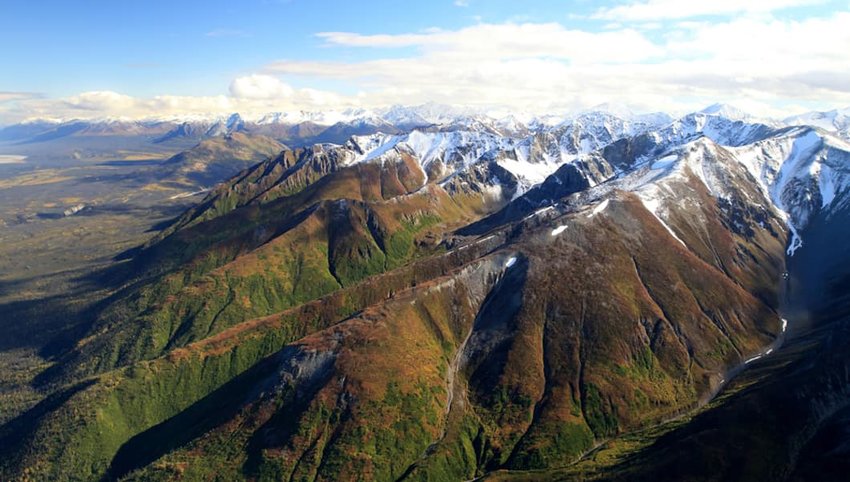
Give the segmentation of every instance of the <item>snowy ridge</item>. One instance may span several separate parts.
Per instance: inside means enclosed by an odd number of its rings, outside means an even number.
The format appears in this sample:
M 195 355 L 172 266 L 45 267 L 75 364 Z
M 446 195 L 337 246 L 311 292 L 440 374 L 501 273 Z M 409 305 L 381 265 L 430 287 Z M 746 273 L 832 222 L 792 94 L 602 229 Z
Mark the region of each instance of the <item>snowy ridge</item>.
M 788 254 L 792 254 L 803 244 L 799 232 L 805 228 L 812 216 L 821 211 L 829 212 L 831 208 L 840 206 L 847 201 L 845 197 L 835 207 L 836 198 L 845 193 L 850 185 L 850 144 L 808 127 L 795 127 L 779 135 L 735 150 L 737 156 L 758 182 L 761 188 L 785 216 L 792 234 L 792 239 Z
M 801 234 L 813 216 L 846 206 L 850 175 L 850 109 L 814 112 L 785 119 L 786 124 L 806 126 L 786 127 L 776 121 L 759 119 L 731 106 L 719 103 L 673 120 L 666 114 L 635 114 L 624 106 L 602 105 L 576 115 L 536 115 L 432 104 L 397 106 L 371 110 L 357 108 L 319 112 L 273 112 L 257 118 L 244 118 L 237 113 L 226 116 L 187 116 L 181 125 L 176 118 L 143 120 L 111 119 L 65 123 L 32 121 L 0 130 L 0 139 L 13 141 L 67 135 L 147 135 L 159 142 L 177 137 L 196 138 L 221 136 L 236 132 L 263 134 L 282 139 L 292 132 L 307 144 L 332 142 L 341 144 L 322 144 L 321 149 L 340 149 L 343 165 L 415 159 L 429 182 L 443 182 L 464 171 L 483 173 L 475 182 L 482 191 L 494 192 L 509 184 L 514 198 L 552 180 L 545 192 L 557 194 L 559 182 L 576 177 L 603 190 L 613 187 L 636 192 L 650 211 L 669 227 L 666 207 L 677 200 L 677 189 L 695 177 L 716 198 L 728 200 L 737 194 L 753 205 L 771 204 L 786 221 L 792 236 L 789 255 L 802 245 Z M 576 169 L 563 171 L 563 180 L 555 174 L 568 163 Z M 286 126 L 313 124 L 289 131 Z M 538 208 L 544 208 L 546 200 L 541 198 Z M 753 180 L 742 178 L 746 172 Z
M 416 130 L 408 134 L 395 136 L 379 134 L 368 136 L 355 136 L 346 145 L 359 154 L 351 163 L 378 161 L 384 162 L 389 155 L 395 160 L 402 151 L 417 158 L 424 171 L 434 162 L 440 162 L 453 170 L 463 169 L 477 163 L 488 152 L 508 149 L 514 141 L 491 134 L 466 131 L 436 132 L 424 132 Z
M 453 124 L 451 128 L 420 130 L 401 135 L 353 136 L 346 146 L 356 154 L 351 162 L 382 162 L 399 159 L 403 152 L 415 158 L 429 177 L 437 182 L 481 162 L 493 162 L 509 173 L 518 182 L 514 198 L 540 184 L 565 164 L 574 164 L 592 186 L 608 179 L 622 169 L 628 170 L 654 160 L 645 175 L 654 178 L 686 179 L 685 169 L 699 178 L 715 197 L 728 197 L 728 180 L 724 178 L 723 167 L 716 162 L 717 145 L 738 145 L 753 139 L 761 139 L 774 130 L 764 124 L 751 124 L 723 117 L 730 112 L 743 119 L 746 115 L 727 106 L 713 106 L 704 112 L 694 113 L 672 122 L 664 115 L 651 116 L 649 120 L 629 121 L 606 112 L 592 111 L 523 137 L 504 135 L 498 132 L 495 124 L 483 124 L 488 120 L 480 116 L 468 117 Z M 632 165 L 613 166 L 599 154 L 601 149 L 619 140 L 644 135 L 652 147 L 645 158 L 635 159 Z M 508 117 L 500 121 L 504 128 L 519 128 L 519 119 Z M 401 117 L 403 109 L 399 107 L 393 112 Z M 664 157 L 657 159 L 655 153 L 665 153 Z
M 675 241 L 687 247 L 678 231 L 680 227 L 671 221 L 671 212 L 685 210 L 687 217 L 702 216 L 692 197 L 696 183 L 703 185 L 709 194 L 728 205 L 732 202 L 746 202 L 759 209 L 772 209 L 766 196 L 761 194 L 758 187 L 748 180 L 746 167 L 726 148 L 703 136 L 665 152 L 651 159 L 642 161 L 610 181 L 591 189 L 584 198 L 589 200 L 610 199 L 615 190 L 627 191 L 636 194 L 648 212 L 654 216 Z M 596 205 L 587 217 L 591 218 L 608 207 L 605 201 Z M 679 216 L 677 222 L 689 222 Z
M 493 162 L 511 174 L 518 184 L 515 198 L 542 182 L 565 164 L 572 163 L 616 140 L 630 135 L 642 129 L 609 114 L 593 112 L 523 138 L 502 135 L 488 127 L 481 128 L 481 118 L 470 118 L 462 130 L 455 124 L 456 129 L 432 131 L 414 130 L 408 134 L 400 135 L 378 134 L 352 137 L 345 145 L 357 154 L 350 163 L 367 162 L 385 162 L 391 159 L 396 161 L 403 152 L 417 159 L 424 172 L 436 175 L 436 181 L 481 162 Z M 607 179 L 613 172 L 604 173 L 590 172 L 582 166 L 584 173 L 592 185 Z M 507 125 L 518 125 L 517 119 L 506 119 Z
M 681 185 L 687 182 L 690 174 L 696 177 L 714 197 L 726 198 L 731 196 L 731 187 L 724 175 L 724 168 L 719 160 L 717 146 L 708 138 L 699 138 L 661 157 L 646 163 L 632 175 L 617 183 L 617 187 L 635 192 L 641 200 L 644 206 L 662 225 L 677 242 L 687 246 L 671 227 L 668 220 L 669 206 L 680 202 L 679 192 Z
M 734 106 L 728 104 L 716 103 L 698 112 L 703 115 L 720 117 L 734 121 L 740 121 L 753 124 L 762 124 L 774 127 L 781 127 L 783 124 L 770 119 L 760 118 L 752 115 Z
M 734 120 L 718 115 L 699 112 L 686 115 L 654 133 L 656 141 L 660 144 L 671 146 L 679 145 L 701 135 L 708 137 L 718 144 L 725 146 L 740 146 L 761 139 L 776 127 L 758 123 L 751 123 L 740 120 Z
M 635 166 L 622 173 L 612 182 L 601 185 L 587 196 L 591 199 L 597 199 L 616 189 L 635 192 L 647 208 L 678 242 L 683 242 L 669 222 L 669 208 L 681 205 L 681 193 L 692 176 L 702 184 L 712 196 L 719 199 L 743 201 L 755 207 L 772 209 L 786 221 L 791 237 L 787 253 L 792 256 L 803 243 L 801 234 L 813 216 L 824 212 L 828 217 L 833 210 L 846 206 L 850 201 L 850 143 L 811 127 L 795 127 L 777 131 L 771 130 L 759 140 L 737 147 L 723 146 L 704 135 L 677 146 L 671 141 L 670 149 L 659 155 L 639 160 Z M 648 134 L 657 140 L 662 135 L 655 132 Z
M 674 182 L 687 182 L 689 173 L 694 175 L 715 198 L 728 198 L 732 196 L 726 161 L 719 159 L 725 154 L 720 152 L 720 146 L 706 137 L 700 138 L 678 147 L 659 157 L 639 164 L 633 172 L 618 181 L 615 186 L 621 189 L 634 191 L 647 198 L 656 199 L 659 191 L 667 188 L 667 184 Z
M 822 112 L 811 112 L 804 114 L 787 118 L 783 121 L 788 125 L 795 126 L 810 126 L 820 128 L 830 132 L 835 133 L 845 139 L 850 139 L 850 108 L 845 108 Z
M 328 126 L 341 122 L 349 122 L 358 118 L 362 111 L 335 111 L 334 110 L 321 112 L 308 112 L 304 111 L 276 112 L 267 114 L 256 120 L 257 125 L 283 124 L 285 125 L 290 124 L 292 125 L 307 122 Z M 368 112 L 367 115 L 372 115 Z
M 626 112 L 620 117 L 607 112 L 591 111 L 553 125 L 532 129 L 515 116 L 506 116 L 496 120 L 478 114 L 453 119 L 449 125 L 429 126 L 400 135 L 379 134 L 353 137 L 345 146 L 353 152 L 350 163 L 398 160 L 403 154 L 413 156 L 431 180 L 443 183 L 454 175 L 482 163 L 498 165 L 516 181 L 515 198 L 537 186 L 551 184 L 546 189 L 556 194 L 561 180 L 555 172 L 570 163 L 591 187 L 588 199 L 603 199 L 613 188 L 634 192 L 676 241 L 685 245 L 670 217 L 671 210 L 690 209 L 681 205 L 682 189 L 692 190 L 696 181 L 725 205 L 745 203 L 758 210 L 772 209 L 785 220 L 791 235 L 788 254 L 792 255 L 802 244 L 801 234 L 812 216 L 845 205 L 850 184 L 850 142 L 810 127 L 783 128 L 773 121 L 762 121 L 728 105 L 715 105 L 672 121 L 666 116 L 633 116 Z M 391 116 L 396 121 L 421 122 L 425 117 L 397 107 Z M 498 176 L 482 182 L 482 192 L 503 192 Z M 592 209 L 588 217 L 592 218 L 607 208 L 607 199 Z M 610 152 L 602 149 L 622 139 L 629 139 L 624 147 L 621 143 Z M 833 122 L 841 117 L 836 113 L 828 118 Z M 547 209 L 544 198 L 537 209 Z
M 655 124 L 642 122 L 634 123 L 604 112 L 592 111 L 542 130 L 516 142 L 509 149 L 493 153 L 493 157 L 499 165 L 514 175 L 520 183 L 521 188 L 517 195 L 539 184 L 565 164 L 575 163 L 584 174 L 592 186 L 606 179 L 613 173 L 596 172 L 586 167 L 597 163 L 588 161 L 587 156 L 619 139 L 643 133 Z M 666 121 L 665 117 L 659 117 L 654 120 L 660 122 Z

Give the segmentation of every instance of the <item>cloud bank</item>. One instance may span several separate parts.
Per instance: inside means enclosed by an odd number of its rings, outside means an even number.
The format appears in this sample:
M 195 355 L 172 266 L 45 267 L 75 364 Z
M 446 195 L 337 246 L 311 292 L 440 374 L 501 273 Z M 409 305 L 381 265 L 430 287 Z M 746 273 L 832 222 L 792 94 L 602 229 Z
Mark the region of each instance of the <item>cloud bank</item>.
M 784 115 L 814 108 L 850 106 L 850 11 L 837 11 L 817 17 L 791 19 L 774 14 L 784 9 L 812 5 L 819 0 L 782 0 L 742 2 L 723 0 L 710 3 L 649 0 L 599 9 L 581 23 L 593 27 L 571 28 L 559 23 L 480 23 L 453 30 L 434 29 L 400 34 L 363 34 L 356 32 L 320 32 L 314 37 L 328 49 L 360 49 L 362 60 L 313 61 L 276 59 L 232 80 L 220 96 L 160 96 L 140 98 L 109 91 L 88 92 L 62 99 L 43 99 L 28 93 L 0 92 L 0 123 L 35 117 L 159 117 L 237 112 L 249 115 L 275 111 L 418 104 L 429 101 L 545 113 L 580 109 L 606 102 L 625 104 L 639 111 L 689 111 L 716 101 L 728 102 L 762 116 Z M 330 85 L 345 84 L 347 94 L 326 90 L 292 87 L 296 85 Z

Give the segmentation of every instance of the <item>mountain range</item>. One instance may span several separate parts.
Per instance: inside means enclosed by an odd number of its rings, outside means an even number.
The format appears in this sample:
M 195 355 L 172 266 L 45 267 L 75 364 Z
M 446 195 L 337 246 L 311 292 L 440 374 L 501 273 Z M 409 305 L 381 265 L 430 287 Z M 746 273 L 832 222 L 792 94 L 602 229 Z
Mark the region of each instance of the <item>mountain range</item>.
M 0 140 L 16 143 L 43 142 L 65 136 L 143 135 L 155 144 L 188 137 L 201 143 L 172 161 L 184 175 L 226 176 L 207 167 L 216 149 L 242 149 L 258 161 L 212 187 L 203 199 L 101 275 L 112 295 L 89 310 L 75 341 L 57 351 L 33 383 L 44 399 L 0 427 L 0 476 L 10 480 L 502 480 L 576 479 L 595 480 L 763 480 L 772 478 L 839 480 L 847 467 L 843 415 L 850 406 L 847 378 L 847 293 L 850 253 L 840 240 L 849 225 L 850 133 L 845 110 L 809 114 L 780 121 L 760 119 L 720 104 L 680 117 L 591 111 L 565 118 L 509 116 L 494 118 L 466 110 L 427 106 L 335 113 L 279 113 L 248 121 L 239 116 L 191 121 L 30 122 L 0 130 Z M 797 420 L 785 426 L 777 423 L 793 405 Z

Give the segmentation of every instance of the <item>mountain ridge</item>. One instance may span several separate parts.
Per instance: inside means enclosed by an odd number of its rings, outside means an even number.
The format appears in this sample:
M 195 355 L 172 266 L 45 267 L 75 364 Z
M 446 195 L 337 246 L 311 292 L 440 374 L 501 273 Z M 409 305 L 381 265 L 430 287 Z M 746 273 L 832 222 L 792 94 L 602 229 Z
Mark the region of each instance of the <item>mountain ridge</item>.
M 140 249 L 126 266 L 134 275 L 98 312 L 90 330 L 38 378 L 57 395 L 0 429 L 0 472 L 14 478 L 27 471 L 54 478 L 202 479 L 215 474 L 236 480 L 275 475 L 345 480 L 366 474 L 379 480 L 468 479 L 502 471 L 547 470 L 573 464 L 599 443 L 698 408 L 726 383 L 730 372 L 772 352 L 785 332 L 779 282 L 811 219 L 821 220 L 845 206 L 850 178 L 843 173 L 850 157 L 847 142 L 822 130 L 768 125 L 726 117 L 721 107 L 659 124 L 627 121 L 608 114 L 589 113 L 514 139 L 473 122 L 445 129 L 428 126 L 408 132 L 349 136 L 345 143 L 288 148 L 215 187 L 201 203 Z

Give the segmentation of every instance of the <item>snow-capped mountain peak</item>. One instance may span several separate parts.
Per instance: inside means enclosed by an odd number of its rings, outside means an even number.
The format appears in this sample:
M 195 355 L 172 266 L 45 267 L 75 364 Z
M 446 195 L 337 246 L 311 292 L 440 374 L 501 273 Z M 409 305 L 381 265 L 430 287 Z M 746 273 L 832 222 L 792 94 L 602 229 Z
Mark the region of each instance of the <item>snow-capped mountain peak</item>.
M 407 107 L 400 105 L 394 105 L 381 113 L 381 118 L 388 123 L 401 127 L 422 127 L 432 124 L 423 116 L 417 112 L 417 109 Z
M 606 102 L 595 106 L 581 112 L 579 115 L 589 113 L 600 112 L 609 114 L 625 120 L 633 118 L 636 114 L 633 110 L 624 104 L 610 102 Z
M 226 125 L 227 129 L 230 130 L 239 129 L 244 126 L 244 121 L 239 113 L 234 113 L 227 118 Z
M 362 162 L 380 162 L 416 159 L 430 181 L 439 182 L 467 169 L 494 169 L 509 178 L 516 196 L 544 182 L 566 164 L 572 164 L 592 187 L 616 176 L 630 177 L 634 169 L 644 169 L 649 183 L 698 178 L 712 196 L 728 200 L 731 190 L 724 172 L 745 167 L 758 189 L 755 197 L 773 204 L 785 217 L 792 234 L 791 254 L 800 245 L 802 232 L 812 217 L 846 204 L 850 187 L 850 109 L 815 112 L 786 119 L 788 123 L 811 127 L 785 127 L 770 121 L 762 121 L 728 104 L 716 104 L 674 120 L 665 114 L 635 114 L 622 106 L 604 104 L 571 118 L 490 112 L 431 103 L 412 107 L 398 105 L 373 111 L 361 108 L 319 112 L 291 111 L 270 113 L 252 121 L 236 113 L 207 120 L 177 121 L 137 121 L 126 119 L 110 119 L 64 123 L 31 122 L 0 130 L 0 140 L 51 139 L 63 136 L 112 135 L 146 135 L 161 143 L 177 138 L 201 139 L 235 132 L 256 133 L 280 139 L 304 139 L 304 145 L 321 144 L 346 150 L 344 165 Z
M 747 120 L 752 118 L 753 116 L 738 108 L 729 104 L 719 103 L 715 103 L 699 111 L 699 113 L 715 116 L 720 116 L 734 120 Z
M 833 132 L 845 139 L 850 139 L 850 108 L 846 108 L 820 112 L 811 112 L 786 118 L 784 121 L 786 124 L 795 126 L 802 125 L 812 126 L 823 129 L 829 132 Z

